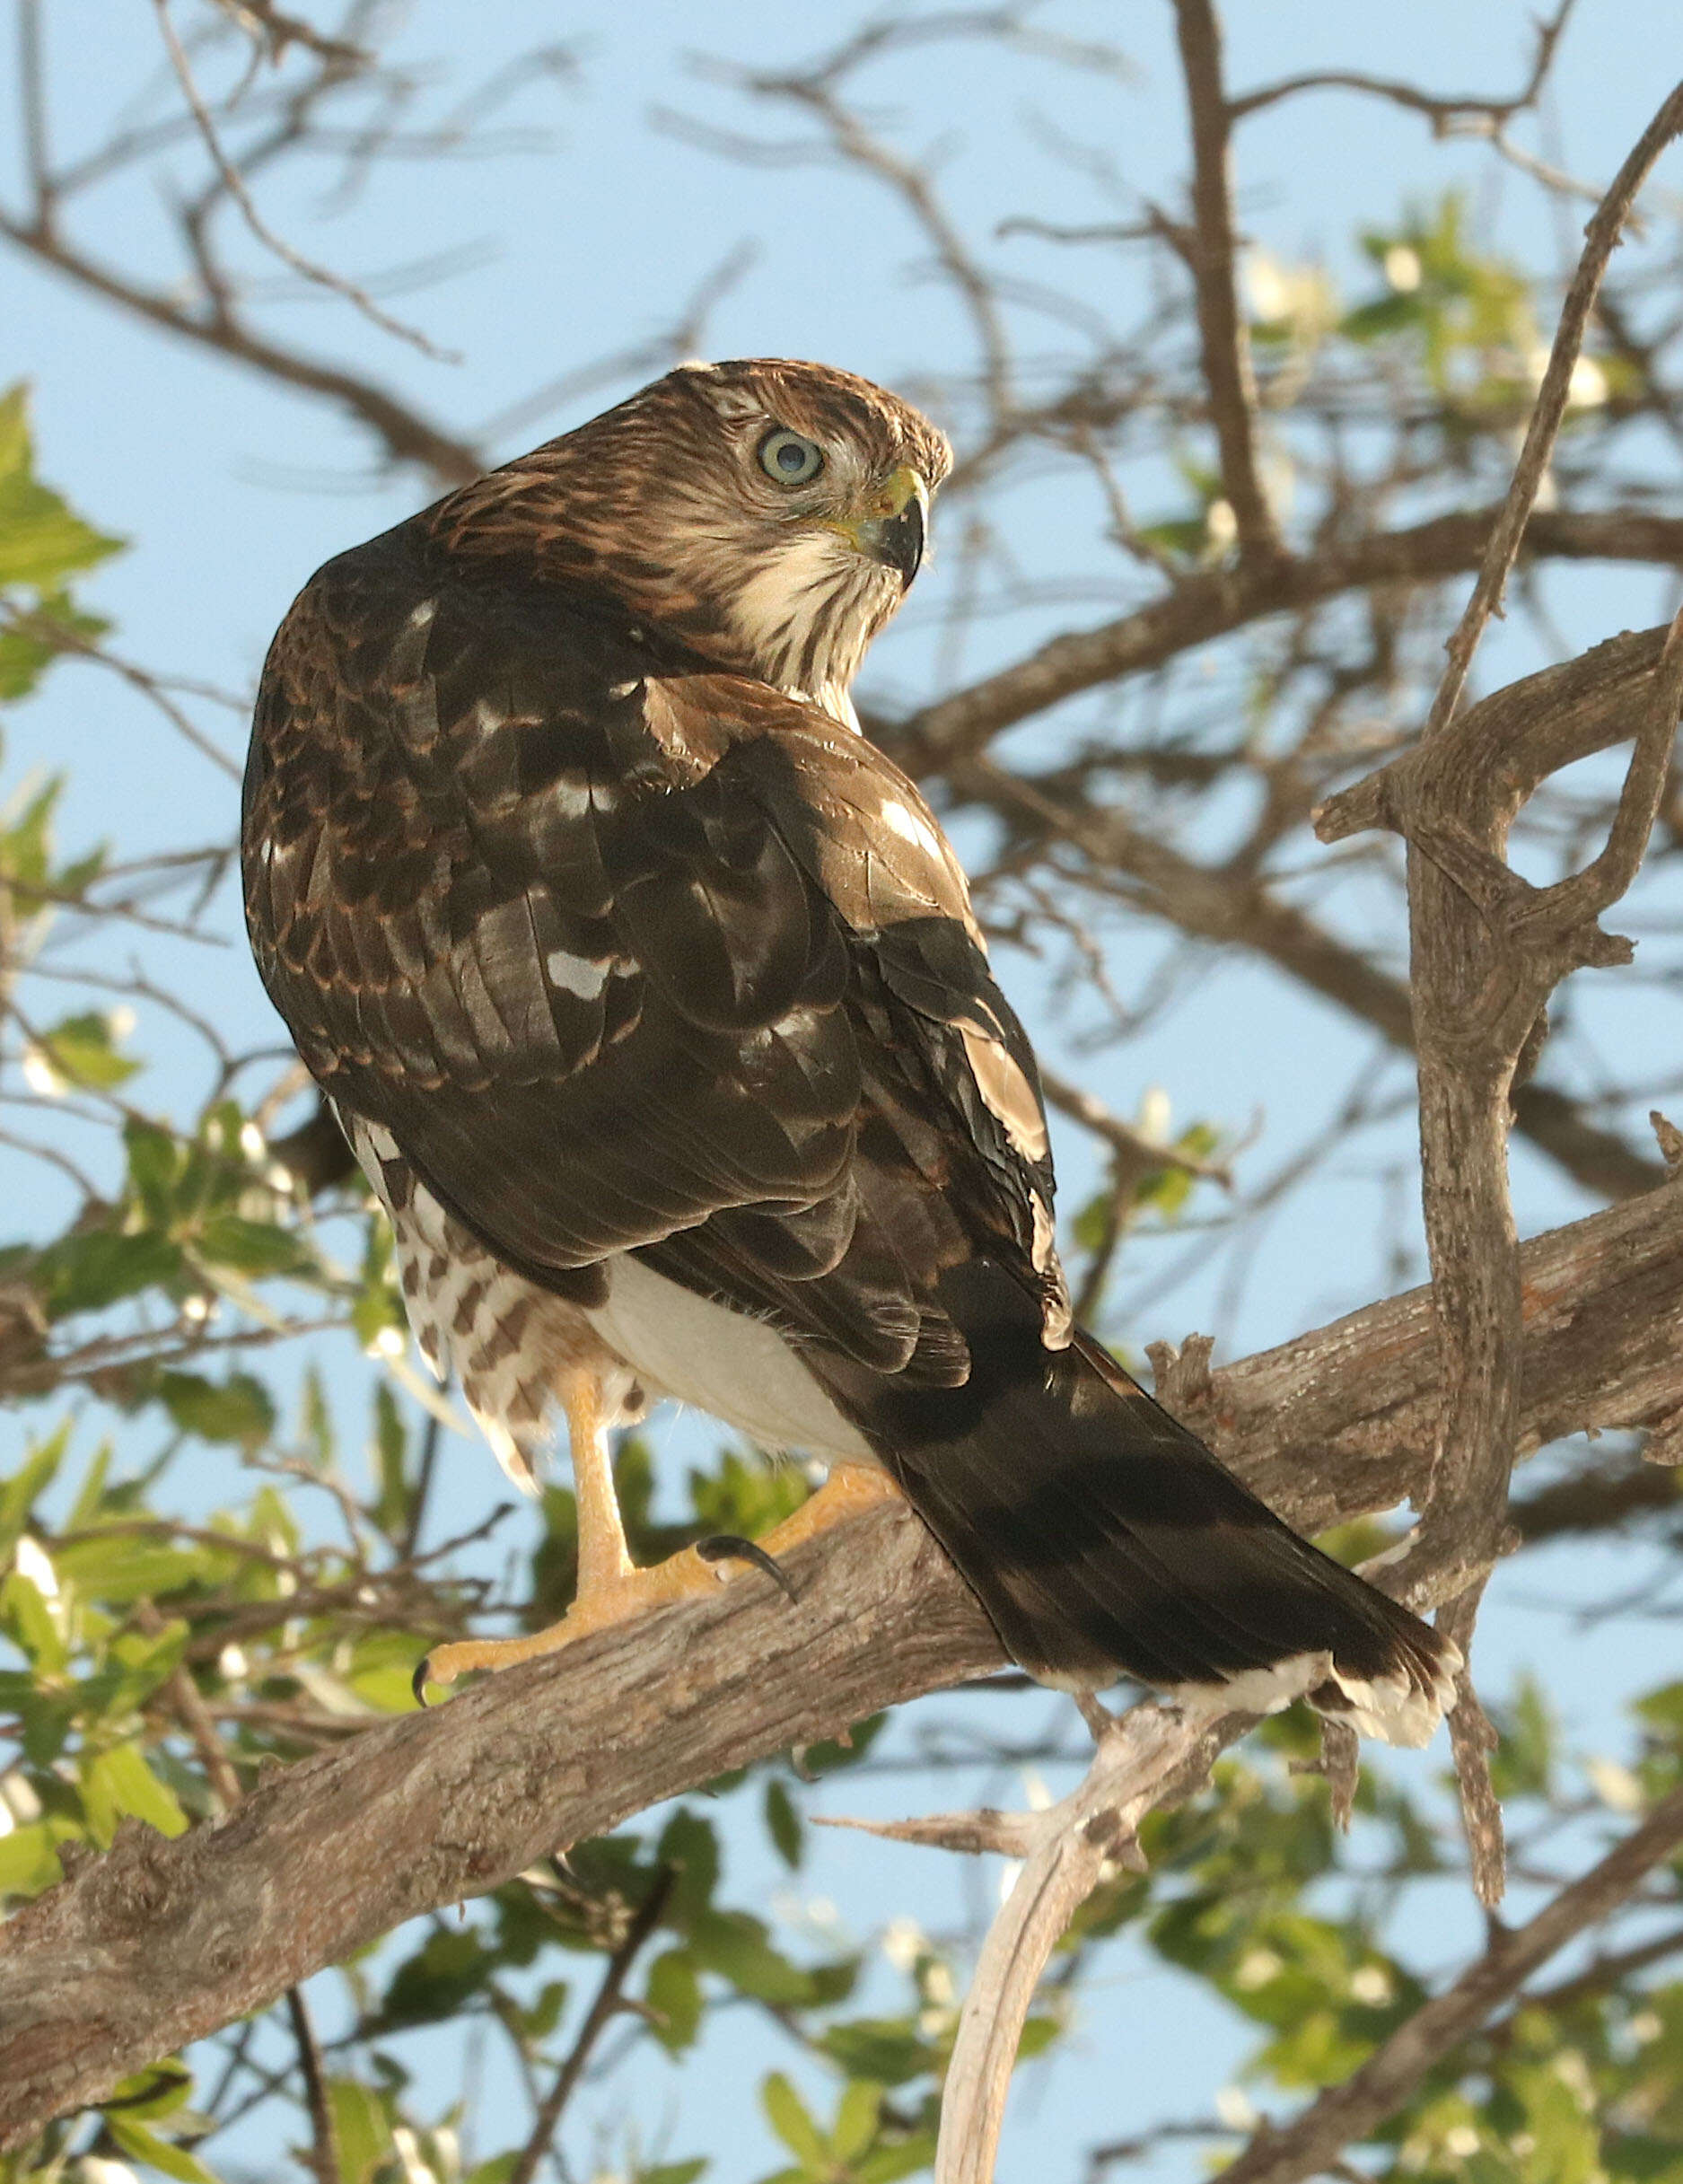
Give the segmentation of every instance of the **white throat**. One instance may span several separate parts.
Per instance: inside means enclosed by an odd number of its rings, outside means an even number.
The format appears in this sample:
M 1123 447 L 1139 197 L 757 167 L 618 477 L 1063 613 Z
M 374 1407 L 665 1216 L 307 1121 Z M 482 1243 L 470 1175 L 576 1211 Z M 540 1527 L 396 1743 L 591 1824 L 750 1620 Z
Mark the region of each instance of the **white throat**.
M 898 582 L 891 571 L 862 557 L 834 531 L 815 528 L 784 539 L 731 594 L 728 614 L 732 629 L 763 679 L 789 694 L 817 706 L 855 733 L 860 724 L 849 692 L 866 645 L 897 601 L 886 595 Z

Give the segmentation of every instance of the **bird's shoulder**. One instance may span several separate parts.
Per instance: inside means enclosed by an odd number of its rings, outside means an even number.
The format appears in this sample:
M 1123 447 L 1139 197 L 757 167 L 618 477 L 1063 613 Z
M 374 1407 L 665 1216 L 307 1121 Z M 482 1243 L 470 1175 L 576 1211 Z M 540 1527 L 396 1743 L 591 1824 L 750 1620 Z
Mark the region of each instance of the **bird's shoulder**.
M 854 1147 L 895 1197 L 949 1193 L 953 1215 L 1012 1246 L 1048 1278 L 1050 1170 L 1032 1053 L 993 978 L 957 858 L 917 788 L 874 745 L 800 697 L 724 671 L 583 586 L 469 567 L 401 528 L 320 571 L 281 632 L 266 674 L 246 836 L 248 901 L 260 968 L 313 1070 L 343 1106 L 389 1127 L 444 1205 L 514 1264 L 570 1267 L 741 1207 L 818 1207 L 842 1188 Z M 834 1202 L 855 1221 L 852 1185 Z

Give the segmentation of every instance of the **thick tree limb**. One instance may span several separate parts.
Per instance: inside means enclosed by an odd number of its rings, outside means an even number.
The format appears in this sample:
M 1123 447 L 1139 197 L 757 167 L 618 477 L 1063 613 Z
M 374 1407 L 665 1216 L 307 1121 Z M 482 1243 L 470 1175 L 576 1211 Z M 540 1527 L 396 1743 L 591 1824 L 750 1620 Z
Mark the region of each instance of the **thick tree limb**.
M 610 1829 L 647 1805 L 789 1745 L 815 1741 L 867 1714 L 998 1666 L 1002 1654 L 979 1608 L 911 1513 L 883 1508 L 792 1559 L 800 1607 L 750 1574 L 735 1577 L 716 1601 L 691 1604 L 499 1676 L 434 1713 L 400 1717 L 263 1783 L 230 1818 L 171 1841 L 129 1823 L 111 1852 L 0 1927 L 0 2149 L 22 2144 L 51 2116 L 97 2098 L 123 2074 L 256 2007 L 406 1918 L 498 1885 L 563 1842 Z M 1427 1478 L 1436 1400 L 1436 1336 L 1428 1292 L 1416 1290 L 1216 1373 L 1191 1420 L 1293 1522 L 1309 1531 L 1403 1500 Z M 1683 1185 L 1674 1184 L 1537 1241 L 1525 1248 L 1526 1348 L 1520 1428 L 1524 1447 L 1582 1427 L 1640 1425 L 1683 1406 Z

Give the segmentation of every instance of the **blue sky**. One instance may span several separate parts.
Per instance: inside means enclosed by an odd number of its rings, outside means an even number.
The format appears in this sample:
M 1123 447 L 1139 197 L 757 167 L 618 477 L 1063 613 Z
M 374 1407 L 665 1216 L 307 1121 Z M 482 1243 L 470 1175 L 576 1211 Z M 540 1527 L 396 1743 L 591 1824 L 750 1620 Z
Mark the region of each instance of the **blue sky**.
M 411 10 L 399 42 L 418 61 L 443 56 L 469 83 L 546 36 L 577 46 L 577 74 L 525 83 L 507 118 L 553 134 L 551 149 L 392 170 L 347 207 L 324 206 L 323 177 L 259 192 L 267 217 L 300 247 L 357 278 L 460 248 L 471 259 L 445 282 L 389 301 L 461 361 L 430 362 L 318 293 L 274 303 L 276 334 L 381 378 L 455 428 L 477 432 L 548 382 L 653 336 L 707 272 L 748 241 L 754 259 L 712 317 L 711 353 L 812 355 L 910 389 L 950 365 L 965 331 L 951 298 L 914 268 L 925 250 L 889 197 L 829 166 L 741 166 L 650 122 L 656 107 L 783 138 L 796 127 L 685 65 L 697 43 L 759 70 L 801 61 L 848 13 L 740 0 L 706 13 L 668 0 L 621 8 L 433 1 Z M 431 492 L 413 471 L 381 475 L 364 435 L 320 405 L 116 315 L 14 255 L 0 258 L 0 382 L 32 381 L 40 468 L 92 520 L 133 542 L 85 587 L 128 657 L 243 692 L 291 596 L 320 560 L 404 515 Z M 1124 315 L 1139 302 L 1139 259 L 1093 252 L 1079 267 L 1029 241 L 988 241 L 996 222 L 1027 206 L 1053 221 L 1116 217 L 1053 139 L 1101 147 L 1131 192 L 1172 204 L 1184 167 L 1184 121 L 1167 6 L 1135 0 L 1045 10 L 1048 29 L 1119 41 L 1133 66 L 1126 78 L 1069 75 L 960 43 L 876 79 L 882 131 L 906 150 L 939 149 L 942 187 L 994 266 L 1028 279 L 1081 280 L 1085 303 Z M 1280 260 L 1322 258 L 1354 293 L 1366 278 L 1353 237 L 1459 180 L 1493 239 L 1526 261 L 1556 264 L 1564 239 L 1534 190 L 1465 144 L 1434 145 L 1418 118 L 1349 96 L 1320 95 L 1265 114 L 1241 138 L 1238 199 L 1246 232 Z M 1100 1065 L 1058 1057 L 1125 1112 L 1150 1083 L 1164 1086 L 1178 1117 L 1260 1123 L 1256 1173 L 1312 1132 L 1363 1046 L 1328 1014 L 1237 963 L 1213 968 L 1197 1008 Z M 128 855 L 225 837 L 234 826 L 233 785 L 96 670 L 66 667 L 7 723 L 6 783 L 32 764 L 69 768 L 66 838 L 111 837 Z M 1206 2004 L 1192 2022 L 1182 1983 L 1134 1963 L 1115 1995 L 1095 1997 L 1085 2051 L 1013 2114 L 1004 2177 L 1072 2175 L 1080 2146 L 1118 2124 L 1200 2106 L 1215 2057 L 1245 2045 Z M 1523 73 L 1530 10 L 1509 0 L 1352 8 L 1346 0 L 1238 0 L 1229 10 L 1229 80 L 1240 86 L 1315 66 L 1416 77 L 1442 89 L 1510 88 Z M 1605 180 L 1644 124 L 1683 48 L 1675 0 L 1583 0 L 1565 44 L 1545 146 L 1575 172 Z M 1276 1340 L 1369 1296 L 1379 1284 L 1372 1180 L 1339 1170 L 1263 1239 L 1255 1276 L 1222 1329 L 1235 1350 Z M 151 10 L 45 11 L 58 142 L 90 146 L 159 63 Z M 1057 496 L 1030 478 L 1005 501 L 1021 566 L 1047 584 L 1077 576 L 1090 593 L 980 631 L 966 656 L 967 674 L 1108 610 L 1089 571 L 1073 563 Z M 810 1883 L 860 1930 L 916 1902 L 931 1921 L 951 1915 L 962 1882 L 925 1854 L 874 1849 L 828 1837 Z M 682 2099 L 679 2146 L 752 2145 L 718 2170 L 732 2178 L 761 2140 L 737 2112 L 759 2051 L 733 2022 L 713 2067 L 664 2091 L 652 2064 L 647 2100 Z M 1650 577 L 1595 569 L 1548 588 L 1551 606 L 1574 644 L 1654 619 L 1670 605 Z M 157 958 L 241 1044 L 277 1035 L 241 947 L 213 960 L 186 950 Z M 85 230 L 112 261 L 162 273 L 171 263 L 159 193 L 127 185 L 93 198 Z M 925 588 L 867 670 L 867 686 L 903 702 L 932 694 L 937 660 Z M 1523 1604 L 1560 1575 L 1559 1557 L 1532 1563 L 1485 1639 L 1496 1685 L 1560 1620 Z M 1124 1285 L 1140 1301 L 1139 1340 L 1213 1324 L 1223 1305 L 1214 1274 L 1177 1291 L 1166 1320 L 1151 1316 L 1149 1255 Z M 1608 1677 L 1628 1684 L 1627 1638 L 1601 1633 L 1574 1646 L 1563 1700 L 1591 1719 Z M 1522 1152 L 1515 1161 L 1524 1229 L 1571 1217 L 1584 1202 Z M 561 429 L 627 389 L 615 382 L 489 434 L 499 457 Z M 185 1095 L 197 1065 L 154 1039 L 138 1094 L 164 1107 Z M 472 1517 L 498 1483 L 465 1444 L 440 1522 Z M 1480 661 L 1486 680 L 1538 663 L 1537 636 L 1515 623 Z M 1655 1036 L 1639 998 L 1612 995 L 1576 1003 L 1640 1043 Z M 916 1798 L 916 1784 L 892 1782 L 825 1794 L 847 1811 Z M 233 759 L 243 750 L 243 722 L 209 708 L 199 716 Z M 1065 1144 L 1066 1204 L 1077 1203 L 1090 1153 Z M 1021 962 L 1012 971 L 1030 1017 L 1056 1039 Z M 1445 1907 L 1445 1959 L 1471 1922 Z M 246 250 L 254 276 L 285 286 L 279 268 Z M 1048 328 L 1041 347 L 1067 352 L 1073 338 Z M 1578 1557 L 1568 1597 L 1595 1567 Z

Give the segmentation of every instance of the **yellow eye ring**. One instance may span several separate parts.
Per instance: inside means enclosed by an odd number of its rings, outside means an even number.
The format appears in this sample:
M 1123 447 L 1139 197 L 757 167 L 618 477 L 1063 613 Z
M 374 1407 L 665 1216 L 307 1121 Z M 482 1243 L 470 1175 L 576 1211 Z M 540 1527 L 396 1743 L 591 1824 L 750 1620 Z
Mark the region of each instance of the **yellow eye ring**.
M 795 487 L 810 483 L 821 473 L 826 460 L 822 450 L 817 443 L 786 428 L 775 427 L 760 443 L 757 452 L 761 469 L 778 485 Z

